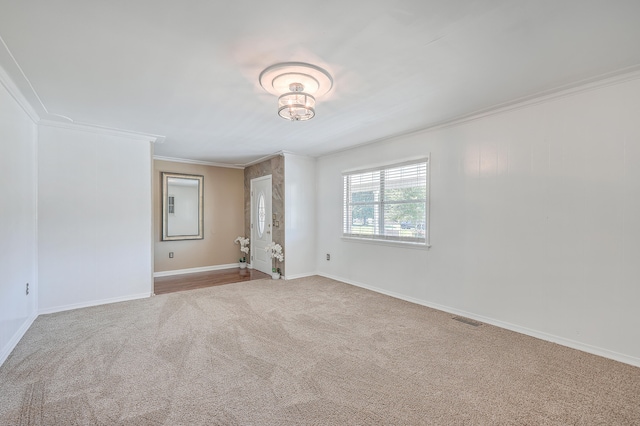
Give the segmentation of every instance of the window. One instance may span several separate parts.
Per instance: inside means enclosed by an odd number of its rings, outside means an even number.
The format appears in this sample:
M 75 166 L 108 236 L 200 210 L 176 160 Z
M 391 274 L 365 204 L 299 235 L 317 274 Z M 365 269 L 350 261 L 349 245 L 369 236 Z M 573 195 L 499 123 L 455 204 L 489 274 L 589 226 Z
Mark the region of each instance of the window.
M 264 232 L 265 226 L 266 215 L 265 200 L 265 196 L 264 192 L 260 192 L 258 199 L 258 237 L 262 237 Z
M 398 164 L 373 169 L 344 173 L 343 178 L 344 191 L 343 196 L 343 236 L 348 237 L 428 245 L 428 158 L 422 160 Z

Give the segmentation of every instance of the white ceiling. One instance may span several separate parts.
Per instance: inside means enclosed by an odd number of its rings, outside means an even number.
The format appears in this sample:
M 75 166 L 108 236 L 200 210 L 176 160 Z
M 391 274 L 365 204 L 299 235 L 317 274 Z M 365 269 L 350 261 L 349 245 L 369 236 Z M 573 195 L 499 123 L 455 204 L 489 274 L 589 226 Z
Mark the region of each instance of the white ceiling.
M 640 1 L 636 0 L 466 0 L 391 0 L 295 2 L 248 0 L 127 0 L 0 0 L 0 63 L 43 119 L 73 122 L 164 136 L 164 141 L 155 145 L 155 155 L 231 164 L 244 164 L 282 150 L 314 156 L 427 127 L 579 82 L 640 68 Z M 308 62 L 327 69 L 334 77 L 333 91 L 317 100 L 316 117 L 309 122 L 287 122 L 277 116 L 277 98 L 261 89 L 258 79 L 261 70 L 275 63 L 289 61 Z

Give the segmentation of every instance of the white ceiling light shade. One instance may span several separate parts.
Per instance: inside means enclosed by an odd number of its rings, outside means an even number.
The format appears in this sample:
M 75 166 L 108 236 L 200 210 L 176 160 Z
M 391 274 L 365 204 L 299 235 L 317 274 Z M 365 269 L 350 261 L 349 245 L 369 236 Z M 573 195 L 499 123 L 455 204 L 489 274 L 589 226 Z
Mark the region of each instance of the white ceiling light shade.
M 278 116 L 291 121 L 305 121 L 315 117 L 315 96 L 321 96 L 329 92 L 333 85 L 333 80 L 327 71 L 314 65 L 298 62 L 287 62 L 273 65 L 265 69 L 260 75 L 259 80 L 261 85 L 267 92 L 279 96 L 278 103 Z

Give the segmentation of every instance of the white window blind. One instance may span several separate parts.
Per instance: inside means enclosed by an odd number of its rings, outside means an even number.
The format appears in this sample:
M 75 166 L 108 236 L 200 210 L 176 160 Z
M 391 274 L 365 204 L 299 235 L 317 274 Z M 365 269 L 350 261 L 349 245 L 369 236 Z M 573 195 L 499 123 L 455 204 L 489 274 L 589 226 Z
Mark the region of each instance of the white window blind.
M 401 242 L 428 245 L 428 158 L 413 162 L 391 165 L 379 168 L 343 173 L 343 236 L 348 237 Z

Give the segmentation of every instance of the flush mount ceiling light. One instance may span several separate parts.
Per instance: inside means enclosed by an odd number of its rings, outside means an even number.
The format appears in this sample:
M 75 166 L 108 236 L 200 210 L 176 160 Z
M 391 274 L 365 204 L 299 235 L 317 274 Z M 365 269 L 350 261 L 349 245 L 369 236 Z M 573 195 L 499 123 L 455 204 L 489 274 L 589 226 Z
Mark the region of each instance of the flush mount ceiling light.
M 305 121 L 315 117 L 315 96 L 319 97 L 329 92 L 333 85 L 333 80 L 327 71 L 314 65 L 298 62 L 287 62 L 273 65 L 265 69 L 260 75 L 259 80 L 262 87 L 268 92 L 278 96 L 278 116 L 291 121 Z

